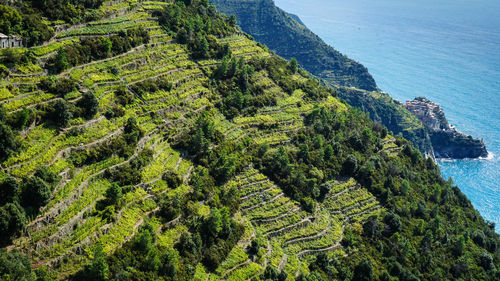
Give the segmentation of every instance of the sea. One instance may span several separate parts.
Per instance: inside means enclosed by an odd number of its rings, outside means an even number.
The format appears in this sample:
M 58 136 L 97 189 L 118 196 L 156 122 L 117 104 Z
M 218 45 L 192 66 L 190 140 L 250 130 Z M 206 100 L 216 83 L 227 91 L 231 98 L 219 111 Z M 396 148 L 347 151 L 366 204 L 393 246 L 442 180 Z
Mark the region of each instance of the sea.
M 358 61 L 367 67 L 381 89 L 403 103 L 416 97 L 423 96 L 441 105 L 449 122 L 462 132 L 484 140 L 490 155 L 485 159 L 447 160 L 438 160 L 442 175 L 446 179 L 452 178 L 455 183 L 467 196 L 485 219 L 496 223 L 496 231 L 500 234 L 500 0 L 348 0 L 275 0 L 276 5 L 286 11 L 298 15 L 305 25 L 329 44 L 349 57 Z

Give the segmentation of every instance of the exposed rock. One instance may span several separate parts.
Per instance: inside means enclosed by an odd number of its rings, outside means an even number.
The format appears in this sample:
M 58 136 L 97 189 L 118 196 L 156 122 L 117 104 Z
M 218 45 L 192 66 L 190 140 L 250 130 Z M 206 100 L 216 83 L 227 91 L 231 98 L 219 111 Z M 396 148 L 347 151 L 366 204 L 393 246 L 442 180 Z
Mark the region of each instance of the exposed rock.
M 443 130 L 439 131 L 431 131 L 430 135 L 436 158 L 450 158 L 457 159 L 486 157 L 488 154 L 484 142 L 481 140 L 475 139 L 471 136 L 466 135 L 453 129 L 448 131 Z
M 404 107 L 418 118 L 427 126 L 436 158 L 451 158 L 455 159 L 472 158 L 485 157 L 488 155 L 484 142 L 481 140 L 475 139 L 471 136 L 468 136 L 458 131 L 452 126 L 448 122 L 443 111 L 439 105 L 423 97 L 413 99 L 413 101 L 407 101 Z

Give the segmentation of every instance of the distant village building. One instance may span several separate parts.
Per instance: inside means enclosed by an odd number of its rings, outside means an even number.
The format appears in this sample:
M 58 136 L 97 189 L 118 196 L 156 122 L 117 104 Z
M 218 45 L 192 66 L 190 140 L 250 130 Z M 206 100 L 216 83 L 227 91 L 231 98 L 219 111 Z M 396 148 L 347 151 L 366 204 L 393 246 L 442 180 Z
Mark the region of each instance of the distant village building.
M 442 110 L 438 104 L 432 102 L 425 98 L 420 97 L 415 99 L 412 101 L 407 101 L 403 106 L 412 113 L 416 116 L 426 125 L 430 128 L 434 130 L 451 130 L 451 127 L 444 116 Z
M 0 33 L 0 48 L 8 48 L 19 47 L 23 47 L 23 38 L 19 36 L 13 35 L 7 35 Z

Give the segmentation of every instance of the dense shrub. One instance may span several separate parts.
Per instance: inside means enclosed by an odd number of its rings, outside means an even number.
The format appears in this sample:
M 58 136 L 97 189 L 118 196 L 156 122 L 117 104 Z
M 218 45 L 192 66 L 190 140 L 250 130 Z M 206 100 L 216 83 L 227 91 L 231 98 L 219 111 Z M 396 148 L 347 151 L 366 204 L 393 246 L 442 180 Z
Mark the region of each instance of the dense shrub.
M 116 102 L 121 105 L 124 106 L 125 106 L 132 103 L 134 99 L 134 94 L 131 92 L 129 90 L 128 92 L 126 87 L 119 87 L 114 93 Z
M 149 42 L 149 35 L 143 28 L 133 28 L 108 37 L 101 36 L 101 37 L 84 38 L 80 40 L 80 42 L 66 45 L 58 51 L 57 55 L 47 62 L 49 67 L 53 72 L 58 73 L 65 70 L 70 67 L 90 62 L 90 61 L 102 59 L 120 54 L 128 51 L 132 48 L 145 43 Z
M 168 171 L 162 175 L 162 180 L 166 181 L 167 184 L 169 188 L 176 188 L 181 184 L 182 184 L 183 179 L 182 178 L 177 172 L 173 171 Z
M 30 259 L 26 256 L 19 252 L 15 250 L 10 252 L 4 249 L 0 249 L 0 275 L 3 280 L 14 280 L 33 281 L 38 280 L 34 272 L 32 272 Z
M 81 98 L 76 104 L 80 109 L 79 110 L 78 115 L 79 115 L 87 119 L 89 119 L 93 118 L 95 114 L 97 114 L 99 108 L 99 102 L 95 96 L 95 95 L 89 92 L 83 94 Z
M 17 142 L 13 133 L 10 127 L 2 122 L 0 122 L 0 161 L 4 160 L 10 156 L 12 154 L 17 151 L 18 146 L 18 142 Z
M 227 17 L 216 12 L 215 7 L 207 1 L 194 0 L 187 4 L 182 1 L 176 1 L 176 5 L 169 5 L 165 7 L 163 11 L 157 13 L 160 24 L 172 34 L 181 43 L 187 44 L 193 58 L 198 59 L 211 58 L 221 58 L 229 54 L 229 48 L 218 43 L 216 37 L 223 37 L 235 32 L 235 26 L 228 21 Z M 199 10 L 204 10 L 204 13 L 200 13 Z
M 17 201 L 13 201 L 13 203 L 8 203 L 0 207 L 0 233 L 3 235 L 0 235 L 0 246 L 4 246 L 11 242 L 11 238 L 15 237 L 26 224 L 27 222 L 24 209 L 19 205 Z M 1 268 L 0 272 L 2 272 Z
M 84 20 L 86 15 L 87 9 L 96 9 L 102 4 L 103 0 L 68 0 L 70 1 L 62 0 L 48 0 L 42 1 L 34 0 L 30 0 L 32 7 L 40 12 L 45 16 L 50 19 L 55 20 L 62 20 L 73 24 Z
M 38 14 L 34 11 L 29 9 L 24 9 L 23 13 L 18 12 L 14 7 L 4 5 L 0 5 L 0 33 L 9 35 L 12 34 L 23 36 L 25 40 L 25 43 L 29 46 L 37 45 L 50 39 L 54 33 L 53 29 L 44 22 L 40 14 Z
M 48 203 L 51 196 L 51 190 L 49 185 L 43 180 L 37 177 L 33 177 L 26 179 L 23 183 L 22 196 L 22 202 L 23 206 L 27 207 L 31 207 L 37 209 L 44 205 Z
M 62 128 L 68 126 L 69 122 L 72 117 L 72 114 L 69 109 L 68 103 L 64 100 L 58 99 L 52 106 L 49 112 L 49 118 L 57 127 Z
M 62 78 L 56 79 L 53 77 L 48 77 L 50 78 L 43 79 L 38 85 L 38 87 L 46 92 L 54 94 L 60 96 L 58 97 L 63 97 L 67 94 L 77 89 L 77 85 L 75 80 L 68 78 Z

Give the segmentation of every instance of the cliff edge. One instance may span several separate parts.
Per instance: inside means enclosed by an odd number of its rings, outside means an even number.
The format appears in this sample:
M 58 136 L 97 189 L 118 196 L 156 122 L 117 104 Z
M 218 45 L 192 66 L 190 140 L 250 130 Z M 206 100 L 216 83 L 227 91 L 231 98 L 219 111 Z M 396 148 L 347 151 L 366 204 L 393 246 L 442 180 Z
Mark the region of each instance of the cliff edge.
M 486 157 L 488 154 L 484 142 L 462 133 L 455 129 L 447 120 L 443 111 L 439 105 L 423 97 L 419 97 L 411 101 L 407 101 L 404 107 L 422 121 L 428 129 L 428 133 L 434 150 L 434 154 L 436 158 L 450 158 L 457 159 Z

